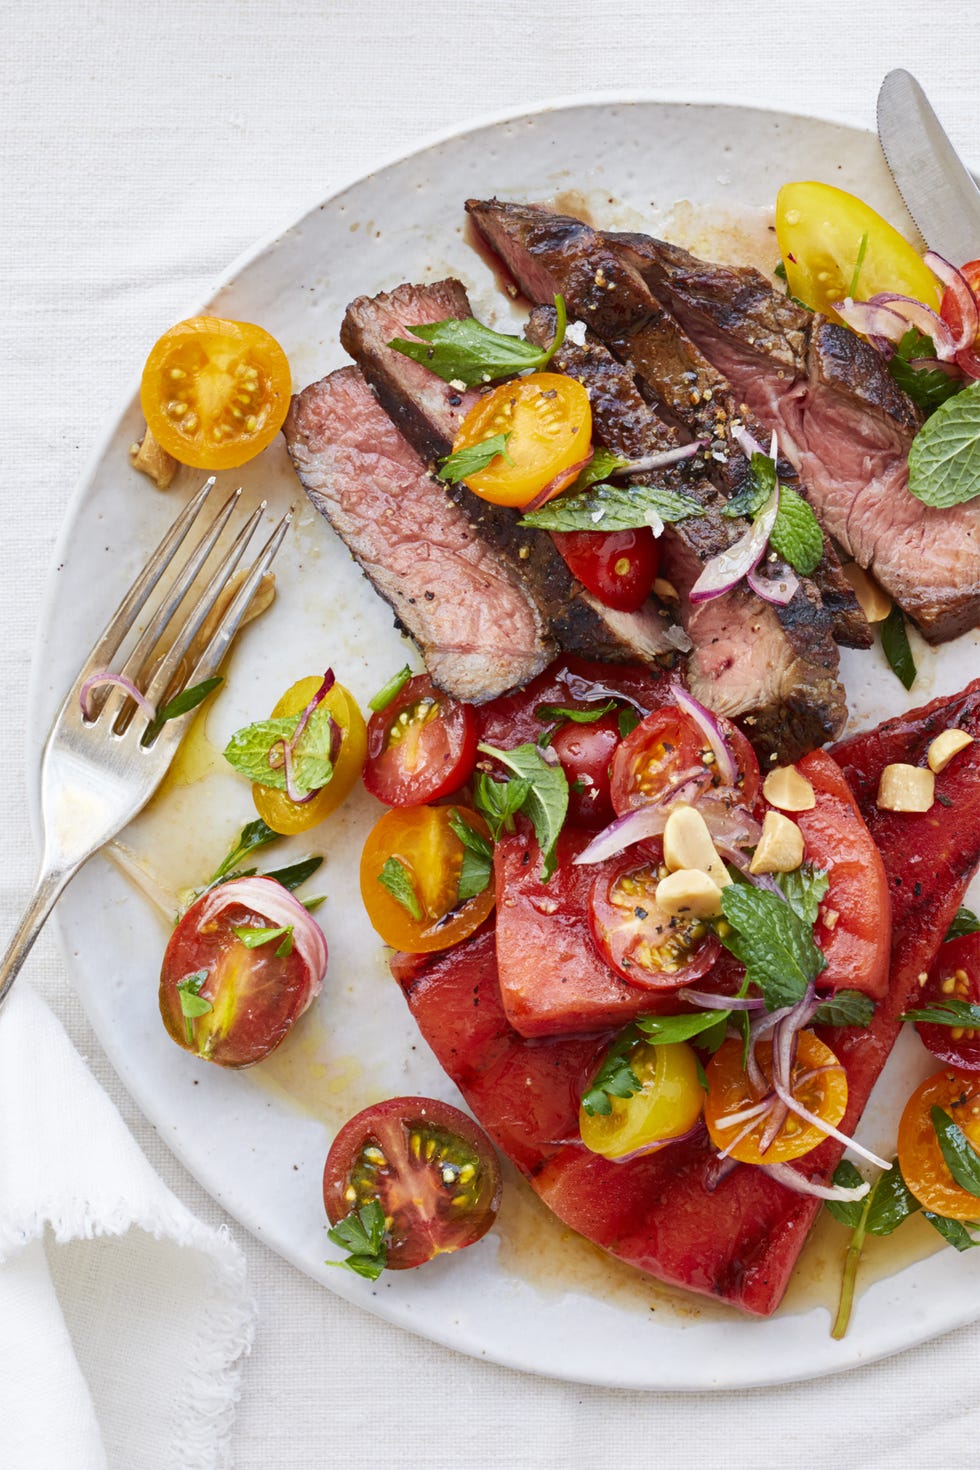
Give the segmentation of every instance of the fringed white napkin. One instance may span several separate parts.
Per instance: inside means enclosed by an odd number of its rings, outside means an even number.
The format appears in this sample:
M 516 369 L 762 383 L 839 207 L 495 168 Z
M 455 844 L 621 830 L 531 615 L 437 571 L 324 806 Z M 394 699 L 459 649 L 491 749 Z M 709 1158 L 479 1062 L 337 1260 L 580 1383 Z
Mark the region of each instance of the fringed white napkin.
M 23 981 L 0 1016 L 0 1467 L 4 1470 L 218 1470 L 229 1465 L 229 1438 L 242 1360 L 251 1343 L 254 1318 L 241 1251 L 226 1231 L 203 1226 L 162 1184 L 51 1012 Z

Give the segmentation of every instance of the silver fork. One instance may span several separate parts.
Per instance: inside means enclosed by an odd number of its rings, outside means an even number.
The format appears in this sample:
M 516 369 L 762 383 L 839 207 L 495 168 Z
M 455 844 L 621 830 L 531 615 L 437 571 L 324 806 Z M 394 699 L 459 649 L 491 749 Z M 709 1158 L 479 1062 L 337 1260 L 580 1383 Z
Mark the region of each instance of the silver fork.
M 281 519 L 246 572 L 240 586 L 201 647 L 198 636 L 229 583 L 265 510 L 265 501 L 247 519 L 187 610 L 180 607 L 236 511 L 241 491 L 235 490 L 209 520 L 206 511 L 215 480 L 212 476 L 178 516 L 123 599 L 69 691 L 47 739 L 42 756 L 41 799 L 44 841 L 34 893 L 0 966 L 0 1007 L 3 1003 L 31 947 L 63 889 L 87 859 L 136 816 L 153 795 L 167 771 L 186 728 L 187 713 L 170 720 L 154 731 L 149 714 L 119 685 L 111 684 L 91 693 L 90 718 L 84 715 L 80 696 L 91 676 L 109 671 L 131 680 L 157 710 L 216 672 L 288 530 L 292 511 Z M 176 573 L 128 656 L 117 668 L 112 664 L 167 569 Z M 193 527 L 198 533 L 181 563 L 179 554 Z

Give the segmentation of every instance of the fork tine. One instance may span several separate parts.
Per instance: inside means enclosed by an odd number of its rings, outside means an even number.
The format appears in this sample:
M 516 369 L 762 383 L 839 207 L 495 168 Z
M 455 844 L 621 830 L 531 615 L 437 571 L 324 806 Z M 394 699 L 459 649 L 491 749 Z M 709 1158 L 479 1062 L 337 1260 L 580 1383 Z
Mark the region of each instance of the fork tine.
M 85 663 L 76 682 L 78 688 L 91 673 L 107 667 L 184 539 L 215 483 L 215 477 L 211 476 L 171 525 L 145 566 L 121 601 Z

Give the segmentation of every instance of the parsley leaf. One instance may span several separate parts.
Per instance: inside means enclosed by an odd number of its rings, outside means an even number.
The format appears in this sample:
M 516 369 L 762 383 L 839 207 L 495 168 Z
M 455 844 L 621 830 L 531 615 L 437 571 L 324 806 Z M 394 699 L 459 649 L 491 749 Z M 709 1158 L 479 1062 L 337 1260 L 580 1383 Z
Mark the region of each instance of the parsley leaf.
M 909 469 L 908 490 L 922 502 L 932 507 L 946 508 L 969 501 L 980 494 L 980 382 L 975 381 L 938 407 L 913 440 L 908 457 Z
M 901 1019 L 907 1021 L 976 1029 L 980 1027 L 980 1005 L 970 1003 L 951 996 L 924 1008 L 910 1010 L 902 1014 Z
M 720 1026 L 723 1038 L 730 1012 L 725 1009 L 672 1016 L 657 1015 L 639 1018 L 635 1024 L 655 1045 L 670 1044 L 688 1040 L 696 1036 L 701 1036 L 703 1041 L 698 1044 L 708 1044 L 704 1039 L 714 1026 Z
M 612 1110 L 612 1097 L 626 1099 L 641 1091 L 642 1084 L 629 1063 L 629 1056 L 640 1038 L 636 1026 L 630 1025 L 612 1043 L 581 1099 L 582 1107 L 588 1116 L 608 1116 Z
M 961 906 L 958 910 L 946 934 L 944 942 L 954 938 L 980 931 L 980 919 L 968 908 Z
M 746 980 L 761 990 L 766 1008 L 771 1011 L 795 1003 L 803 997 L 809 984 L 826 967 L 826 960 L 813 939 L 812 928 L 781 898 L 766 890 L 733 883 L 722 890 L 722 909 L 730 927 L 728 934 L 718 934 L 724 946 L 746 965 Z
M 449 483 L 459 483 L 485 469 L 498 457 L 503 457 L 508 464 L 514 464 L 507 452 L 507 443 L 513 431 L 506 431 L 492 436 L 474 445 L 460 449 L 440 460 L 437 472 L 438 478 Z
M 767 455 L 761 452 L 753 452 L 750 457 L 751 476 L 749 484 L 735 495 L 721 510 L 722 516 L 728 518 L 744 517 L 752 518 L 759 512 L 772 493 L 776 482 L 776 463 Z
M 651 486 L 600 483 L 581 491 L 568 490 L 538 509 L 522 517 L 520 525 L 555 531 L 616 531 L 651 526 L 657 533 L 663 524 L 703 515 L 704 509 L 695 498 L 685 494 Z
M 210 974 L 205 968 L 186 976 L 178 982 L 176 987 L 178 994 L 182 1013 L 185 1019 L 185 1030 L 188 1044 L 192 1046 L 194 1041 L 193 1020 L 213 1010 L 213 1004 L 199 993 Z
M 935 346 L 931 338 L 910 327 L 898 345 L 895 352 L 888 362 L 888 371 L 903 390 L 928 416 L 934 412 L 940 405 L 959 392 L 967 385 L 964 379 L 956 375 L 948 374 L 937 368 L 916 368 L 910 365 L 915 359 L 935 359 Z
M 350 1253 L 344 1261 L 329 1261 L 325 1264 L 350 1270 L 366 1279 L 376 1281 L 387 1264 L 387 1248 L 384 1210 L 375 1198 L 351 1213 L 327 1231 L 327 1236 L 334 1244 Z
M 564 341 L 567 317 L 563 298 L 559 294 L 554 301 L 557 321 L 555 336 L 548 347 L 540 348 L 523 338 L 494 331 L 472 317 L 411 325 L 407 328 L 419 341 L 396 338 L 388 342 L 388 346 L 426 367 L 448 383 L 461 382 L 468 388 L 530 370 L 542 370 Z
M 828 892 L 829 876 L 825 871 L 817 868 L 811 863 L 806 862 L 793 871 L 774 875 L 776 882 L 790 906 L 800 919 L 812 927 L 816 923 L 820 903 Z
M 874 1003 L 869 996 L 857 991 L 844 989 L 838 991 L 821 1003 L 814 1015 L 812 1025 L 833 1027 L 853 1026 L 868 1027 L 874 1013 Z
M 930 1109 L 930 1115 L 943 1158 L 956 1183 L 970 1194 L 980 1198 L 980 1156 L 973 1148 L 963 1131 L 942 1107 L 934 1106 Z
M 159 711 L 148 726 L 142 738 L 142 744 L 148 744 L 166 723 L 198 707 L 223 681 L 223 676 L 216 675 L 184 690 Z
M 882 649 L 891 668 L 907 690 L 911 688 L 915 680 L 917 672 L 909 640 L 904 615 L 896 603 L 891 609 L 886 618 L 878 624 Z
M 298 714 L 254 723 L 235 732 L 225 749 L 224 756 L 232 766 L 251 781 L 276 790 L 286 791 L 284 765 L 269 766 L 269 755 L 274 745 L 279 741 L 292 739 L 302 715 Z M 330 756 L 333 739 L 334 723 L 328 710 L 322 704 L 313 711 L 300 738 L 293 755 L 294 781 L 297 789 L 304 794 L 320 789 L 329 783 L 334 771 Z
M 406 664 L 403 668 L 388 681 L 369 702 L 369 708 L 376 713 L 387 707 L 412 677 L 410 666 Z
M 474 806 L 485 817 L 494 841 L 499 841 L 504 832 L 514 832 L 513 817 L 522 807 L 530 792 L 532 782 L 519 778 L 503 781 L 497 781 L 485 773 L 477 771 L 474 783 Z
M 388 856 L 381 871 L 377 876 L 378 883 L 419 923 L 423 917 L 423 910 L 416 891 L 412 876 L 404 863 L 395 856 Z
M 322 855 L 315 855 L 282 868 L 265 872 L 261 876 L 274 880 L 291 892 L 299 887 L 320 868 L 324 860 Z
M 536 745 L 527 743 L 510 750 L 502 750 L 481 743 L 478 749 L 502 764 L 516 776 L 530 784 L 520 808 L 531 820 L 542 856 L 542 881 L 547 882 L 555 868 L 557 841 L 567 813 L 568 801 L 568 781 L 560 762 L 548 763 Z
M 493 865 L 493 845 L 476 829 L 463 819 L 457 809 L 453 808 L 450 814 L 449 823 L 451 829 L 463 845 L 464 850 L 458 884 L 457 901 L 462 903 L 484 891 L 490 883 Z
M 811 506 L 791 487 L 781 483 L 779 490 L 779 507 L 769 540 L 772 548 L 801 575 L 808 575 L 816 569 L 823 555 L 823 533 Z

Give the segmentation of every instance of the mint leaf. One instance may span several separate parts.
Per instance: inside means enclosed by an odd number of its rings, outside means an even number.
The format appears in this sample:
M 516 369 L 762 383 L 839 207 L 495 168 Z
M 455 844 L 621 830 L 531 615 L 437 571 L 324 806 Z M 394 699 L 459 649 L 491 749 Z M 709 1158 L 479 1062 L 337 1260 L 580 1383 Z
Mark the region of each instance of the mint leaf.
M 495 332 L 472 317 L 411 325 L 407 328 L 419 341 L 396 338 L 388 342 L 388 346 L 426 367 L 447 382 L 461 382 L 471 387 L 530 370 L 542 370 L 564 340 L 567 317 L 563 298 L 559 294 L 554 301 L 557 319 L 555 336 L 548 348 L 540 348 L 520 337 Z
M 438 478 L 449 483 L 459 483 L 488 467 L 496 457 L 503 457 L 509 465 L 513 463 L 507 452 L 507 444 L 513 430 L 494 435 L 475 445 L 461 449 L 439 461 L 437 472 Z
M 294 891 L 310 878 L 320 867 L 324 860 L 322 856 L 316 855 L 279 869 L 268 871 L 260 875 L 276 881 L 290 892 Z
M 939 406 L 913 440 L 909 454 L 909 491 L 927 506 L 945 508 L 970 501 L 980 493 L 980 382 L 974 382 Z
M 891 668 L 907 690 L 911 688 L 915 680 L 917 671 L 908 637 L 904 615 L 896 603 L 891 609 L 888 615 L 878 626 L 882 649 Z
M 818 1026 L 836 1027 L 849 1026 L 868 1027 L 874 1013 L 874 1003 L 869 996 L 857 991 L 844 989 L 838 991 L 821 1003 L 814 1015 L 812 1024 Z
M 412 876 L 403 862 L 395 856 L 389 856 L 377 878 L 378 883 L 419 923 L 423 917 L 423 910 L 416 892 Z
M 866 1226 L 868 1233 L 878 1236 L 889 1236 L 904 1220 L 921 1209 L 919 1202 L 909 1191 L 896 1158 L 889 1170 L 879 1175 L 870 1197 Z
M 609 1048 L 581 1099 L 583 1110 L 590 1116 L 608 1116 L 612 1110 L 611 1098 L 627 1099 L 642 1090 L 642 1083 L 629 1064 L 628 1056 L 635 1047 L 639 1038 L 636 1028 L 630 1025 L 620 1034 Z
M 968 1193 L 980 1198 L 980 1156 L 973 1148 L 963 1131 L 941 1107 L 935 1106 L 930 1109 L 930 1115 L 943 1158 L 956 1183 Z
M 474 806 L 484 817 L 490 829 L 493 841 L 499 841 L 504 832 L 514 832 L 513 818 L 521 809 L 531 790 L 531 781 L 522 779 L 514 779 L 507 781 L 497 781 L 485 773 L 477 772 L 474 781 Z
M 250 781 L 277 790 L 286 791 L 286 782 L 283 765 L 269 766 L 269 755 L 276 742 L 291 740 L 302 716 L 298 714 L 258 722 L 234 732 L 224 752 L 225 759 Z M 330 756 L 333 734 L 333 722 L 328 710 L 322 704 L 312 714 L 301 736 L 293 756 L 294 781 L 298 790 L 305 794 L 326 786 L 332 777 L 333 768 Z
M 344 1261 L 330 1261 L 325 1264 L 348 1269 L 370 1280 L 377 1280 L 387 1264 L 387 1248 L 384 1210 L 377 1199 L 370 1201 L 340 1221 L 327 1232 L 328 1238 L 340 1248 L 351 1253 Z
M 592 459 L 579 473 L 568 489 L 564 494 L 574 494 L 584 490 L 622 471 L 629 465 L 630 461 L 602 447 L 594 449 Z
M 867 1210 L 868 1195 L 862 1199 L 845 1201 L 829 1200 L 825 1202 L 826 1209 L 839 1223 L 853 1230 L 857 1228 Z M 858 1188 L 864 1181 L 860 1173 L 849 1160 L 842 1159 L 834 1171 L 831 1182 L 835 1185 L 846 1188 Z
M 766 454 L 759 452 L 753 452 L 750 457 L 751 476 L 749 485 L 737 494 L 722 508 L 721 515 L 727 518 L 745 517 L 751 519 L 758 513 L 769 498 L 775 486 L 776 480 L 776 463 Z
M 704 514 L 703 506 L 692 496 L 651 486 L 600 483 L 581 491 L 567 490 L 540 508 L 522 517 L 520 525 L 555 531 L 616 531 L 650 526 L 658 532 L 662 524 Z
M 898 345 L 895 352 L 888 362 L 888 370 L 896 382 L 927 416 L 934 412 L 941 404 L 967 386 L 967 380 L 958 374 L 948 374 L 938 368 L 915 368 L 911 364 L 914 359 L 935 359 L 935 345 L 931 338 L 910 327 Z
M 672 1016 L 652 1016 L 639 1018 L 635 1024 L 652 1042 L 659 1045 L 677 1043 L 707 1033 L 714 1027 L 720 1025 L 724 1031 L 731 1013 L 727 1011 L 711 1011 Z
M 182 1013 L 185 1019 L 185 1031 L 188 1044 L 193 1046 L 194 1041 L 193 1020 L 213 1010 L 213 1004 L 199 993 L 208 977 L 208 970 L 202 969 L 186 976 L 176 983 Z
M 905 1021 L 976 1029 L 980 1027 L 980 1005 L 970 1003 L 954 997 L 948 997 L 924 1008 L 910 1010 L 902 1014 L 901 1019 Z
M 249 949 L 255 949 L 282 937 L 292 933 L 292 926 L 271 927 L 253 926 L 233 927 L 233 932 L 243 945 Z
M 542 856 L 542 881 L 547 882 L 554 870 L 557 841 L 567 813 L 568 801 L 568 783 L 561 763 L 549 764 L 535 744 L 527 743 L 510 750 L 501 750 L 481 743 L 478 749 L 503 765 L 521 780 L 530 783 L 520 808 L 531 820 Z
M 723 945 L 746 965 L 746 980 L 761 990 L 766 1008 L 771 1011 L 794 1004 L 802 998 L 809 984 L 826 967 L 826 960 L 813 940 L 812 927 L 804 922 L 784 900 L 769 891 L 733 883 L 722 889 L 722 911 L 730 927 L 728 934 L 718 934 Z
M 820 903 L 826 895 L 829 885 L 829 874 L 806 861 L 793 872 L 775 874 L 775 880 L 791 907 L 800 919 L 812 927 L 816 923 Z
M 946 934 L 944 943 L 952 939 L 980 931 L 980 919 L 968 908 L 961 906 L 958 910 Z
M 223 682 L 223 676 L 216 675 L 184 690 L 165 706 L 148 725 L 141 742 L 144 746 L 149 743 L 166 723 L 198 707 L 210 693 Z
M 779 493 L 779 507 L 770 537 L 770 546 L 801 575 L 808 575 L 816 569 L 823 555 L 823 533 L 815 515 L 808 503 L 791 487 L 781 483 Z
M 412 676 L 410 667 L 406 664 L 403 668 L 388 681 L 369 702 L 369 708 L 374 712 L 379 712 L 388 706 Z
M 980 1240 L 973 1237 L 964 1222 L 938 1215 L 933 1212 L 924 1210 L 922 1215 L 940 1235 L 959 1252 L 963 1252 L 980 1244 Z
M 464 849 L 457 891 L 457 901 L 462 903 L 484 891 L 490 883 L 493 867 L 493 846 L 483 835 L 462 818 L 457 809 L 453 808 L 449 820 L 450 827 L 462 844 Z

